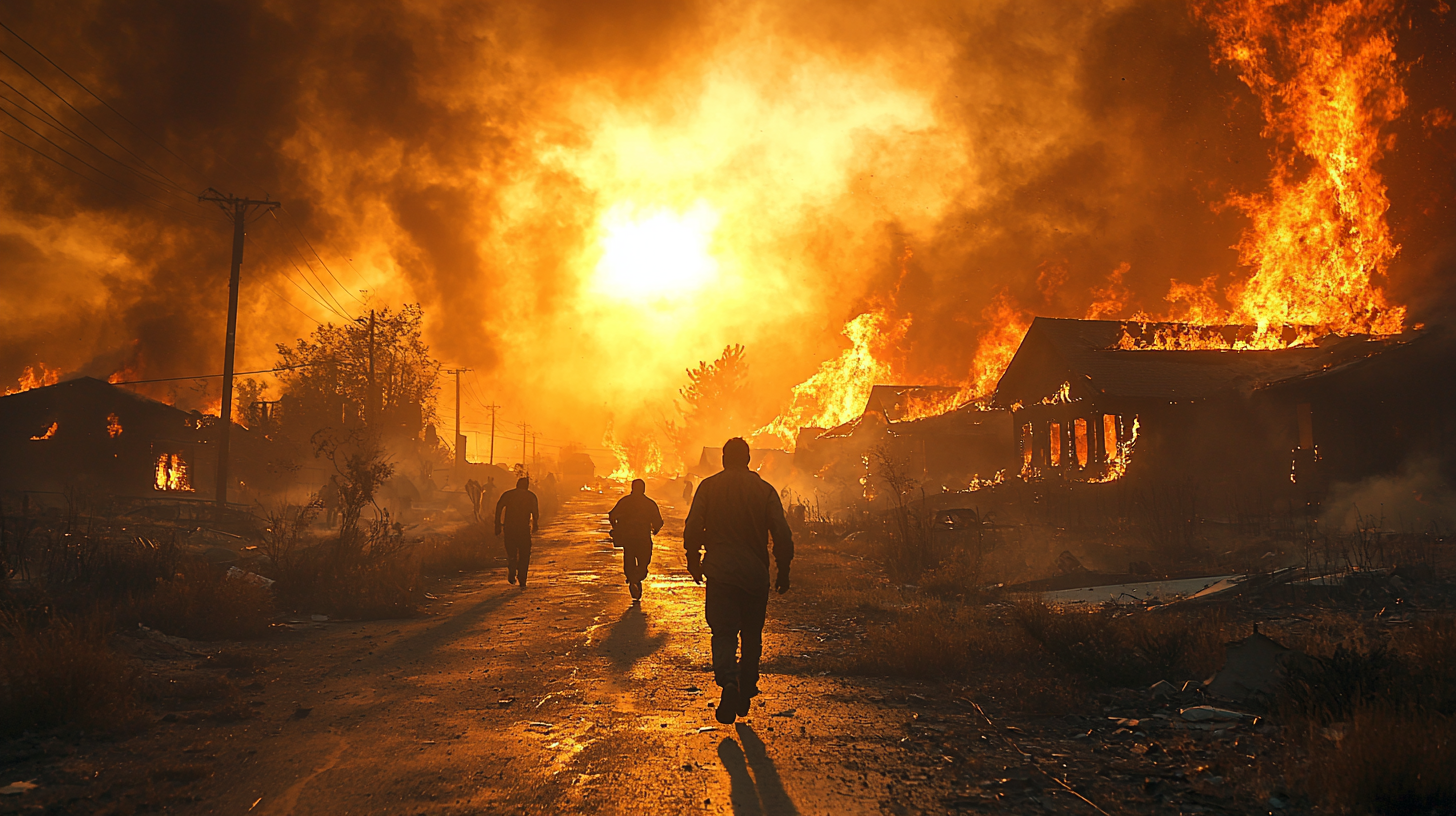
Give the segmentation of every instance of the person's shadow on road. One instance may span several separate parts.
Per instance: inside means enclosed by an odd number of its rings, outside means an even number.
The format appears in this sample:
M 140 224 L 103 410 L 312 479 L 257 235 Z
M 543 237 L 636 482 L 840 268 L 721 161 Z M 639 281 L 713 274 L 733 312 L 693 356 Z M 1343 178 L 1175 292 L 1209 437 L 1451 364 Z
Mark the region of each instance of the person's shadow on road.
M 735 816 L 798 816 L 799 812 L 783 786 L 782 781 L 772 760 L 767 756 L 766 747 L 749 725 L 739 722 L 735 727 L 738 738 L 737 743 L 730 737 L 723 738 L 718 747 L 718 755 L 730 778 L 730 803 Z
M 667 640 L 667 633 L 649 634 L 648 618 L 639 604 L 633 604 L 622 613 L 617 622 L 613 624 L 607 637 L 601 641 L 600 648 L 619 671 L 629 669 L 632 665 L 656 652 Z

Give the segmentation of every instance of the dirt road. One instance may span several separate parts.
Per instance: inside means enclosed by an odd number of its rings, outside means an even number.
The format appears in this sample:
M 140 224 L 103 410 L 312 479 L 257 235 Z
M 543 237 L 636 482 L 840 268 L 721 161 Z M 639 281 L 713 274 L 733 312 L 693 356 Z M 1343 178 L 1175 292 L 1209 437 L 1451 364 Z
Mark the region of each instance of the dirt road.
M 782 616 L 784 599 L 772 601 L 763 694 L 747 719 L 726 728 L 713 719 L 707 628 L 701 617 L 702 589 L 687 576 L 680 543 L 681 509 L 669 509 L 640 607 L 632 605 L 603 525 L 610 498 L 586 495 L 569 503 L 537 536 L 529 588 L 512 586 L 497 572 L 465 577 L 438 589 L 423 618 L 377 622 L 306 622 L 272 642 L 250 647 L 262 655 L 255 670 L 232 673 L 253 715 L 231 724 L 190 716 L 170 717 L 123 743 L 80 751 L 42 782 L 74 789 L 68 805 L 48 796 L 61 812 L 113 802 L 113 813 L 154 808 L 180 813 L 285 814 L 622 813 L 847 814 L 915 810 L 917 780 L 904 767 L 907 712 L 828 676 L 775 671 L 788 651 L 817 647 L 814 635 Z

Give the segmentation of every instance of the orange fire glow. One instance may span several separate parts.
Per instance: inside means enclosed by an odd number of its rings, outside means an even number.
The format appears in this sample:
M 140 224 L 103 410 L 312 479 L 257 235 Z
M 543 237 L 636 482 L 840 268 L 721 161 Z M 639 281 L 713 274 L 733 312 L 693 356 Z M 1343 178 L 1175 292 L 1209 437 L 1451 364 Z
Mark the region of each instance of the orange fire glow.
M 754 436 L 771 435 L 792 450 L 799 429 L 805 427 L 832 428 L 856 418 L 864 411 L 873 385 L 893 380 L 892 366 L 883 360 L 885 349 L 902 338 L 909 325 L 909 319 L 894 321 L 881 309 L 861 314 L 847 323 L 842 331 L 851 345 L 836 358 L 823 363 L 813 376 L 793 388 L 790 408 L 768 424 L 754 432 Z
M 1225 290 L 1229 309 L 1218 304 L 1215 275 L 1196 285 L 1174 282 L 1167 297 L 1180 321 L 1195 324 L 1241 324 L 1255 327 L 1255 335 L 1230 342 L 1218 333 L 1166 331 L 1142 344 L 1119 344 L 1119 348 L 1283 348 L 1327 334 L 1394 334 L 1404 330 L 1405 307 L 1389 304 L 1379 284 L 1399 250 L 1385 221 L 1389 204 L 1385 182 L 1376 167 L 1388 146 L 1380 128 L 1396 119 L 1407 103 L 1390 28 L 1395 24 L 1394 0 L 1314 4 L 1303 16 L 1292 16 L 1285 0 L 1242 2 L 1207 1 L 1194 4 L 1197 15 L 1211 26 L 1217 39 L 1216 61 L 1232 64 L 1262 104 L 1274 165 L 1267 192 L 1233 196 L 1228 200 L 1252 221 L 1235 247 L 1250 275 Z
M 646 434 L 634 435 L 619 442 L 616 438 L 613 426 L 609 424 L 603 438 L 603 445 L 613 452 L 617 466 L 607 478 L 616 481 L 626 482 L 649 475 L 663 472 L 664 468 L 663 454 L 655 439 Z
M 58 429 L 58 422 L 52 422 L 42 433 L 29 437 L 33 441 L 44 441 L 53 438 Z
M 170 492 L 194 492 L 190 479 L 190 467 L 182 455 L 177 453 L 163 453 L 158 455 L 155 465 L 155 477 L 154 486 L 156 490 Z
M 26 366 L 21 376 L 17 381 L 16 387 L 8 389 L 4 392 L 7 395 L 56 384 L 59 380 L 61 372 L 55 369 L 50 369 L 43 363 L 38 363 L 34 366 Z
M 118 416 L 114 413 L 109 413 L 107 419 L 107 430 L 109 437 L 114 439 L 123 433 L 123 427 Z

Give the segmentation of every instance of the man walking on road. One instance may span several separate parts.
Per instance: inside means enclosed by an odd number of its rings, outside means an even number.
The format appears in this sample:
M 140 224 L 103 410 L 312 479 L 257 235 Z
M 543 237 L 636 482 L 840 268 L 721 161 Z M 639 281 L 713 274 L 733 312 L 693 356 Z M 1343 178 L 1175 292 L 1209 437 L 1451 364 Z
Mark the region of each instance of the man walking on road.
M 732 438 L 723 446 L 722 471 L 703 480 L 696 490 L 683 532 L 688 568 L 695 581 L 702 583 L 706 576 L 705 613 L 711 632 L 711 647 L 715 679 L 722 689 L 722 698 L 716 710 L 716 720 L 727 725 L 748 714 L 752 698 L 758 694 L 759 664 L 762 651 L 762 633 L 770 587 L 768 539 L 772 534 L 777 576 L 774 585 L 780 595 L 789 589 L 789 568 L 794 552 L 792 537 L 777 490 L 748 468 L 751 450 L 742 438 Z
M 531 549 L 531 535 L 538 530 L 539 507 L 536 495 L 530 491 L 528 477 L 520 477 L 514 489 L 503 492 L 496 506 L 495 515 L 495 534 L 500 537 L 503 531 L 508 567 L 508 581 L 525 589 Z
M 652 537 L 659 532 L 664 523 L 657 504 L 645 495 L 645 480 L 637 479 L 631 483 L 631 492 L 618 501 L 608 514 L 614 542 L 623 549 L 623 568 L 631 596 L 635 602 L 642 597 L 642 583 L 647 575 L 652 555 Z

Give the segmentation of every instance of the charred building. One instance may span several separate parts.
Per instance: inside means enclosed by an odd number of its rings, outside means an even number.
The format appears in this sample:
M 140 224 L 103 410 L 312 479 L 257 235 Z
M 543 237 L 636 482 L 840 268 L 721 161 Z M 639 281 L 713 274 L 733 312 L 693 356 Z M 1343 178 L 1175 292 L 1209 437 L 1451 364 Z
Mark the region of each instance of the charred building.
M 1241 340 L 1253 332 L 1247 327 L 1036 318 L 998 385 L 993 403 L 1012 412 L 1022 475 L 1080 482 L 1107 481 L 1125 475 L 1134 479 L 1195 478 L 1207 486 L 1311 497 L 1332 481 L 1349 481 L 1394 469 L 1416 450 L 1432 450 L 1452 462 L 1453 426 L 1452 343 L 1440 332 L 1414 332 L 1385 338 L 1331 335 L 1315 342 L 1270 349 L 1240 348 Z
M 212 498 L 216 470 L 215 417 L 184 411 L 89 376 L 0 397 L 0 491 L 59 495 L 70 490 L 132 498 Z

